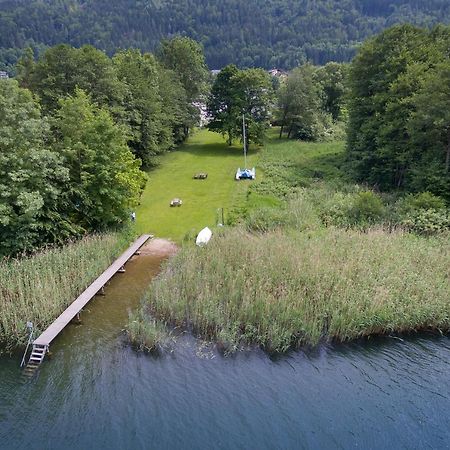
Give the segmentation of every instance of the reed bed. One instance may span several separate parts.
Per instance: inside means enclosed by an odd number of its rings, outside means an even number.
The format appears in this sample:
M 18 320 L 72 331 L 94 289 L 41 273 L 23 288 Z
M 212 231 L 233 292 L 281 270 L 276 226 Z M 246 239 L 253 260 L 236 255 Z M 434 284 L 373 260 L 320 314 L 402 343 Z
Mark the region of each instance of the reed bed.
M 0 342 L 2 348 L 9 350 L 24 344 L 27 340 L 26 321 L 32 321 L 37 335 L 45 329 L 113 260 L 120 252 L 126 244 L 126 238 L 124 234 L 112 233 L 88 237 L 60 248 L 49 248 L 32 256 L 14 259 L 4 259 L 0 261 Z
M 129 324 L 127 328 L 127 333 L 130 340 L 135 346 L 136 350 L 154 354 L 158 354 L 164 351 L 171 350 L 175 340 L 173 333 L 169 331 L 165 324 L 154 319 L 142 316 L 142 310 L 131 313 L 129 319 Z
M 447 237 L 422 238 L 402 231 L 387 232 L 382 229 L 363 231 L 332 228 L 318 228 L 301 231 L 282 229 L 254 235 L 241 228 L 235 228 L 215 237 L 206 248 L 185 248 L 171 259 L 163 271 L 153 282 L 144 300 L 140 319 L 151 327 L 155 320 L 192 329 L 200 337 L 216 341 L 228 352 L 249 344 L 256 344 L 271 352 L 281 352 L 304 345 L 315 345 L 322 340 L 344 341 L 375 334 L 398 333 L 427 329 L 446 331 L 450 330 L 450 243 Z

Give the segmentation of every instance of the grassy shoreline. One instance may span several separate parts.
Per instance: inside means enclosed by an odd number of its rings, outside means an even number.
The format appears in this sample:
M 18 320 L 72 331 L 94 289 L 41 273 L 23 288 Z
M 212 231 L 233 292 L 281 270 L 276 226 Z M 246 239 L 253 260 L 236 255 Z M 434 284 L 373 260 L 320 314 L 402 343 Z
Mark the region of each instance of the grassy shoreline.
M 388 222 L 397 206 L 396 199 L 388 198 L 389 205 L 366 189 L 350 184 L 341 169 L 344 161 L 342 143 L 305 143 L 271 139 L 262 153 L 260 162 L 266 173 L 264 180 L 251 184 L 239 225 L 216 234 L 212 242 L 202 250 L 187 245 L 167 265 L 151 285 L 136 316 L 134 326 L 140 332 L 130 336 L 137 346 L 146 349 L 158 348 L 158 339 L 165 339 L 161 324 L 189 329 L 202 338 L 216 342 L 229 353 L 247 345 L 258 345 L 270 352 L 284 352 L 289 349 L 331 340 L 342 341 L 378 334 L 399 333 L 432 329 L 446 332 L 450 331 L 450 241 L 446 233 L 429 236 L 413 234 L 399 224 L 393 225 Z
M 114 260 L 128 243 L 130 237 L 125 233 L 110 233 L 102 235 L 91 236 L 59 248 L 51 248 L 40 252 L 28 257 L 13 259 L 4 259 L 0 261 L 0 348 L 8 352 L 25 344 L 27 340 L 26 321 L 33 321 L 36 337 Z

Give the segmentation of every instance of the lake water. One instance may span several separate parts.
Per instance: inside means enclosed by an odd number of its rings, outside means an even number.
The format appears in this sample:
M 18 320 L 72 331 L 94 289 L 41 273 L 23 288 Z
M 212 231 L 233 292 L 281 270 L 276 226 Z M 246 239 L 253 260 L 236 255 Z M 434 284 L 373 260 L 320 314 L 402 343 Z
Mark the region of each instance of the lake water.
M 129 347 L 122 332 L 130 308 L 135 308 L 145 286 L 158 269 L 162 257 L 142 256 L 127 264 L 127 273 L 115 277 L 107 289 L 107 295 L 91 302 L 82 316 L 83 325 L 68 327 L 52 346 L 52 359 L 44 362 L 37 376 L 30 380 L 23 377 L 19 368 L 20 355 L 14 358 L 0 358 L 0 449 L 366 449 L 450 449 L 450 339 L 445 337 L 422 336 L 403 340 L 388 338 L 347 345 L 323 346 L 313 352 L 296 352 L 274 360 L 258 350 L 224 358 L 187 335 L 179 339 L 173 353 L 158 357 L 138 354 Z

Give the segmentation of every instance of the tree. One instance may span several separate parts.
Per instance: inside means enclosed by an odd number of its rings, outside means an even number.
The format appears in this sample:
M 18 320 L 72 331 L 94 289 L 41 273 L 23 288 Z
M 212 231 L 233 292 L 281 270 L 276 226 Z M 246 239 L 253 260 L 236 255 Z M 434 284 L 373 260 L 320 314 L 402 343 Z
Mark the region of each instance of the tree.
M 18 80 L 20 87 L 30 89 L 31 85 L 32 78 L 35 67 L 35 62 L 33 48 L 29 47 L 25 49 L 23 56 L 18 60 L 16 67 L 16 79 Z
M 438 195 L 445 197 L 450 200 L 450 59 L 447 59 L 426 73 L 422 87 L 413 98 L 415 109 L 409 127 L 409 132 L 416 149 L 415 163 L 413 165 L 413 171 L 410 178 L 416 190 L 430 191 Z
M 68 179 L 68 172 L 63 166 L 61 158 L 45 146 L 45 140 L 48 133 L 48 124 L 41 116 L 38 104 L 28 90 L 20 88 L 16 80 L 0 80 L 0 115 L 1 119 L 0 140 L 0 255 L 8 255 L 31 250 L 45 242 L 57 242 L 74 234 L 78 230 L 63 218 L 60 212 L 65 184 Z
M 124 113 L 123 118 L 130 131 L 128 143 L 134 154 L 143 161 L 145 166 L 151 165 L 153 157 L 169 149 L 173 144 L 172 131 L 162 116 L 164 108 L 159 87 L 160 67 L 151 54 L 143 54 L 138 50 L 128 50 L 117 53 L 112 60 L 119 79 L 125 86 L 125 91 L 123 105 Z
M 38 94 L 41 99 L 42 106 L 45 112 L 53 113 L 58 107 L 59 99 L 65 96 L 74 94 L 76 88 L 82 89 L 90 94 L 93 101 L 102 106 L 108 106 L 111 111 L 120 116 L 119 106 L 122 102 L 124 88 L 118 79 L 110 58 L 103 52 L 87 45 L 78 49 L 70 46 L 61 44 L 50 48 L 40 57 L 35 66 L 31 76 L 30 87 L 32 91 Z
M 262 144 L 269 123 L 270 111 L 273 95 L 271 80 L 267 73 L 261 69 L 254 69 L 240 70 L 231 65 L 223 69 L 218 75 L 214 83 L 208 103 L 208 114 L 212 117 L 208 127 L 211 131 L 215 131 L 227 136 L 227 141 L 230 145 L 235 138 L 242 138 L 242 117 L 245 116 L 247 144 L 253 143 Z
M 239 70 L 235 65 L 228 65 L 219 72 L 213 84 L 207 105 L 208 114 L 212 119 L 208 125 L 208 129 L 219 133 L 227 137 L 227 142 L 230 146 L 235 137 L 235 127 L 236 121 L 235 112 L 237 100 L 236 97 L 236 90 L 233 81 Z
M 358 179 L 374 184 L 383 189 L 403 187 L 413 160 L 413 154 L 408 125 L 413 110 L 412 97 L 420 85 L 420 74 L 426 72 L 431 64 L 430 51 L 430 40 L 427 32 L 409 25 L 392 27 L 375 38 L 365 43 L 351 65 L 349 80 L 350 85 L 348 139 L 347 144 L 349 158 L 352 162 Z M 414 64 L 418 69 L 415 75 L 410 69 Z M 420 61 L 424 62 L 420 67 L 415 64 Z
M 192 105 L 188 103 L 186 92 L 177 75 L 174 71 L 159 65 L 159 94 L 162 100 L 163 105 L 163 109 L 161 113 L 161 120 L 164 125 L 163 129 L 168 133 L 166 136 L 167 141 L 176 144 L 182 143 L 186 137 L 186 124 L 191 122 Z
M 200 100 L 206 89 L 206 82 L 208 78 L 208 72 L 202 46 L 194 40 L 187 37 L 178 36 L 170 40 L 162 40 L 158 54 L 158 58 L 164 67 L 174 71 L 179 78 L 181 83 L 186 91 L 188 101 L 192 102 Z
M 109 112 L 105 109 L 94 105 L 89 97 L 84 91 L 76 89 L 74 95 L 59 101 L 60 107 L 53 122 L 55 134 L 59 137 L 55 145 L 59 153 L 63 156 L 65 165 L 69 169 L 68 198 L 67 208 L 73 220 L 87 231 L 102 230 L 119 224 L 126 220 L 131 209 L 135 207 L 145 180 L 145 174 L 139 170 L 140 161 L 134 157 L 126 144 L 126 134 L 122 128 L 115 124 Z
M 314 78 L 315 70 L 310 64 L 306 64 L 295 69 L 290 73 L 287 79 L 280 88 L 278 94 L 278 111 L 281 125 L 279 138 L 287 128 L 287 138 L 293 137 L 306 140 L 315 140 L 320 137 L 323 126 L 323 122 L 320 110 L 320 89 Z
M 449 88 L 448 49 L 450 45 L 450 28 L 438 27 L 430 31 L 405 25 L 393 27 L 365 44 L 351 65 L 348 138 L 348 155 L 358 179 L 375 184 L 382 189 L 405 189 L 415 191 L 426 190 L 449 199 L 450 193 L 449 178 L 447 162 L 450 155 L 448 144 L 450 93 Z
M 197 42 L 190 38 L 178 36 L 170 40 L 163 40 L 157 55 L 159 60 L 164 67 L 172 71 L 178 78 L 186 93 L 187 109 L 188 114 L 184 124 L 184 136 L 188 137 L 189 129 L 199 121 L 199 110 L 195 103 L 202 101 L 202 98 L 206 92 L 208 73 L 202 46 Z
M 321 88 L 321 106 L 324 112 L 331 114 L 334 121 L 336 121 L 341 118 L 347 92 L 347 75 L 348 69 L 347 65 L 334 62 L 330 62 L 323 66 L 318 68 L 316 72 L 315 77 Z

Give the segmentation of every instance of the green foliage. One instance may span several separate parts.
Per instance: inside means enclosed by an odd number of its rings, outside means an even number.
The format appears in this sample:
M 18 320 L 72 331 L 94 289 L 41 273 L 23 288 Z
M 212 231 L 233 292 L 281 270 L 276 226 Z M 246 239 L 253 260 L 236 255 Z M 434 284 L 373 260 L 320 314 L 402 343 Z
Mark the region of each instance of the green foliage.
M 450 230 L 450 209 L 447 208 L 444 200 L 428 192 L 424 192 L 415 195 L 411 194 L 406 196 L 397 202 L 396 206 L 398 213 L 398 220 L 402 226 L 411 231 L 421 234 L 433 234 Z
M 428 189 L 450 200 L 450 56 L 446 54 L 445 59 L 426 73 L 421 87 L 413 98 L 413 104 L 415 108 L 408 129 L 414 144 L 415 158 L 411 172 L 411 183 L 416 190 Z M 447 48 L 442 49 L 445 53 L 450 43 L 450 27 L 445 32 L 437 31 L 439 45 L 439 38 L 447 43 Z
M 449 23 L 450 17 L 448 3 L 444 0 L 397 0 L 393 1 L 331 0 L 300 1 L 294 0 L 219 0 L 123 0 L 119 1 L 101 0 L 92 1 L 70 0 L 47 1 L 37 0 L 2 0 L 0 14 L 0 59 L 3 63 L 3 67 L 10 68 L 20 54 L 17 50 L 28 46 L 39 47 L 65 43 L 78 47 L 90 44 L 102 49 L 111 55 L 121 48 L 139 48 L 145 51 L 153 51 L 162 39 L 179 34 L 190 37 L 204 44 L 207 62 L 211 68 L 221 68 L 230 63 L 236 63 L 241 67 L 292 68 L 307 60 L 319 65 L 329 61 L 350 60 L 359 44 L 367 38 L 396 23 L 412 23 L 428 26 L 441 22 Z
M 113 58 L 113 62 L 118 78 L 125 85 L 125 93 L 123 105 L 123 120 L 127 125 L 129 132 L 128 144 L 136 156 L 142 160 L 145 166 L 151 165 L 153 157 L 170 149 L 174 144 L 172 130 L 177 122 L 173 115 L 165 111 L 163 99 L 160 92 L 160 80 L 162 69 L 151 54 L 143 54 L 137 50 L 128 50 L 117 53 Z M 167 96 L 171 95 L 171 88 L 167 85 Z
M 188 128 L 194 124 L 199 110 L 192 103 L 204 92 L 207 73 L 201 47 L 190 39 L 176 38 L 163 44 L 159 62 L 150 54 L 143 54 L 137 50 L 119 51 L 112 60 L 103 52 L 89 45 L 76 48 L 63 44 L 48 48 L 35 62 L 31 46 L 24 52 L 17 65 L 17 81 L 5 80 L 1 86 L 0 109 L 2 118 L 0 150 L 0 191 L 0 226 L 2 233 L 0 255 L 29 251 L 45 243 L 60 243 L 86 232 L 97 231 L 119 226 L 126 222 L 131 209 L 136 207 L 146 178 L 139 169 L 141 161 L 147 166 L 155 165 L 157 156 L 171 149 L 186 138 Z
M 233 139 L 239 138 L 243 141 L 242 116 L 245 116 L 246 136 L 245 146 L 253 143 L 260 144 L 264 141 L 265 133 L 269 125 L 270 107 L 273 93 L 269 75 L 261 69 L 254 69 L 240 70 L 231 65 L 224 68 L 215 79 L 207 107 L 211 120 L 208 124 L 208 129 L 227 136 L 227 142 L 231 145 Z
M 29 91 L 18 87 L 18 83 L 13 80 L 0 80 L 0 237 L 0 256 L 32 249 L 43 242 L 54 242 L 62 240 L 76 232 L 76 228 L 65 221 L 59 212 L 60 198 L 64 196 L 65 184 L 68 179 L 68 171 L 64 166 L 60 156 L 47 147 L 46 141 L 49 130 L 46 120 L 41 117 L 39 106 Z
M 400 208 L 403 212 L 407 213 L 423 209 L 427 210 L 430 209 L 438 210 L 443 209 L 446 207 L 445 201 L 441 198 L 429 192 L 423 192 L 416 194 L 409 194 L 404 197 L 400 202 Z
M 383 217 L 385 213 L 383 202 L 381 200 L 378 195 L 371 191 L 364 191 L 357 194 L 351 209 L 351 213 L 356 223 L 375 223 Z
M 407 25 L 392 28 L 364 44 L 351 65 L 348 138 L 348 154 L 358 180 L 370 183 L 384 189 L 400 188 L 415 191 L 429 191 L 446 198 L 450 198 L 450 117 L 448 112 L 450 105 L 450 75 L 448 51 L 450 32 L 448 27 L 438 27 L 430 32 Z
M 411 231 L 421 234 L 429 235 L 450 231 L 450 211 L 446 209 L 442 209 L 438 210 L 434 209 L 418 209 L 420 210 L 413 211 L 407 214 L 405 218 L 401 221 L 402 226 Z
M 205 91 L 205 86 L 208 76 L 203 49 L 199 43 L 192 39 L 179 36 L 172 39 L 162 41 L 158 53 L 158 58 L 164 67 L 173 71 L 179 78 L 181 83 L 186 91 L 189 102 L 197 101 L 201 98 Z
M 46 50 L 32 69 L 25 73 L 20 72 L 20 80 L 23 85 L 28 87 L 40 97 L 42 106 L 45 112 L 54 112 L 58 107 L 59 99 L 65 96 L 74 94 L 76 88 L 83 89 L 92 96 L 93 101 L 103 106 L 107 106 L 114 110 L 121 104 L 124 95 L 123 85 L 119 82 L 111 60 L 105 53 L 91 46 L 87 45 L 80 48 L 76 48 L 61 44 Z
M 304 140 L 319 140 L 324 134 L 324 117 L 320 110 L 321 96 L 320 84 L 315 81 L 315 68 L 308 64 L 297 68 L 292 71 L 285 82 L 281 86 L 278 92 L 278 104 L 281 128 L 280 131 L 280 138 L 282 137 L 283 131 L 287 132 L 287 138 L 293 137 Z
M 56 115 L 53 125 L 57 136 L 61 136 L 55 146 L 64 159 L 65 165 L 69 169 L 70 177 L 67 187 L 70 214 L 74 221 L 90 231 L 102 229 L 123 223 L 128 216 L 130 209 L 136 207 L 145 176 L 139 169 L 140 161 L 135 159 L 126 144 L 126 135 L 121 127 L 115 124 L 108 111 L 94 105 L 87 94 L 77 88 L 74 95 L 60 101 L 60 108 Z
M 183 140 L 188 137 L 189 129 L 198 124 L 199 120 L 199 110 L 195 103 L 204 100 L 207 85 L 208 73 L 202 46 L 197 42 L 192 39 L 185 37 L 176 37 L 170 40 L 163 40 L 160 47 L 157 55 L 159 60 L 164 67 L 172 72 L 179 81 L 184 89 L 186 100 L 186 105 L 183 117 L 185 121 L 181 123 L 184 132 Z
M 347 79 L 348 77 L 348 65 L 331 62 L 316 69 L 315 78 L 321 87 L 321 106 L 322 110 L 331 115 L 334 122 L 343 117 L 343 110 L 345 103 L 345 99 L 348 93 Z

